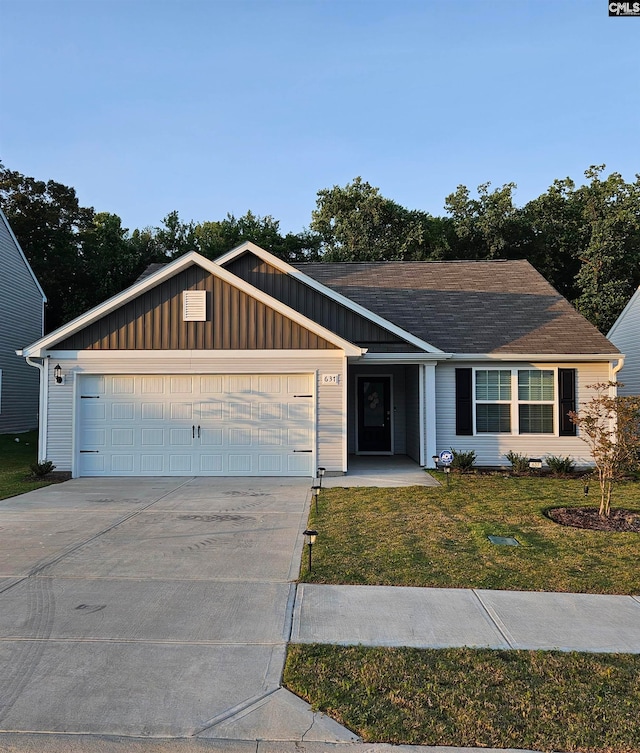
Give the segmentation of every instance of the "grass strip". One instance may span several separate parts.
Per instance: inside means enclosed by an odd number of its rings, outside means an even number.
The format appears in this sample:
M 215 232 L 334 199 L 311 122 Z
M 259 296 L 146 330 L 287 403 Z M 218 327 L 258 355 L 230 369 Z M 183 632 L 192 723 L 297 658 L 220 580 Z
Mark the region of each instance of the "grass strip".
M 26 433 L 0 435 L 0 499 L 18 495 L 50 484 L 50 481 L 42 481 L 26 480 L 31 474 L 29 466 L 37 461 L 37 432 L 30 432 Z
M 308 524 L 320 533 L 313 549 L 313 572 L 309 574 L 305 552 L 300 573 L 303 581 L 320 583 L 472 588 L 618 594 L 640 594 L 640 534 L 593 531 L 560 526 L 544 515 L 547 509 L 558 506 L 585 506 L 584 483 L 580 478 L 569 479 L 510 477 L 499 475 L 453 476 L 450 487 L 371 488 L 325 489 L 321 493 L 317 515 L 313 506 Z M 640 483 L 628 482 L 618 485 L 614 506 L 640 510 Z M 522 546 L 497 546 L 488 541 L 488 534 L 516 538 Z M 587 504 L 596 502 L 592 488 Z
M 549 651 L 501 651 L 463 648 L 442 650 L 428 649 L 348 647 L 316 645 L 290 645 L 283 678 L 289 689 L 362 737 L 366 741 L 398 744 L 526 748 L 544 751 L 558 750 L 587 753 L 638 753 L 640 746 L 640 655 L 568 653 Z

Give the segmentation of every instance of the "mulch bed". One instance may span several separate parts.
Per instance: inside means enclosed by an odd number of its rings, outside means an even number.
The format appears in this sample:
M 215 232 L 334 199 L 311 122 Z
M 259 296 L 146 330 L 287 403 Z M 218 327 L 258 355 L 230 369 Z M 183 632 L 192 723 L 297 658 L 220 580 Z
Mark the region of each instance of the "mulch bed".
M 553 521 L 561 525 L 586 529 L 611 532 L 635 532 L 640 533 L 640 512 L 621 508 L 612 509 L 608 518 L 599 515 L 597 508 L 583 507 L 562 507 L 548 510 L 547 515 Z

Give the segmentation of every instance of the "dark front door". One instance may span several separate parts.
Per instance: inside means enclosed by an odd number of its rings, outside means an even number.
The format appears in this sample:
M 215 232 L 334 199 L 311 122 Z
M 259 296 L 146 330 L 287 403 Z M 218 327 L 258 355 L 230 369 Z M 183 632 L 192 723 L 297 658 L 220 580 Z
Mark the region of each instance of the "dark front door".
M 390 453 L 392 449 L 391 442 L 391 377 L 365 377 L 361 376 L 357 378 L 358 408 L 358 452 Z

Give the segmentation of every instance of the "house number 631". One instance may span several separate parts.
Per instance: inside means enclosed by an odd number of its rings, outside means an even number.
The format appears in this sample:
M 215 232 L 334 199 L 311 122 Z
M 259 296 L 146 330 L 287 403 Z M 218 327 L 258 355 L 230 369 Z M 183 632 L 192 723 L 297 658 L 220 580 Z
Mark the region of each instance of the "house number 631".
M 339 384 L 340 380 L 340 374 L 321 374 L 321 380 L 322 384 L 327 384 L 325 385 L 334 384 Z

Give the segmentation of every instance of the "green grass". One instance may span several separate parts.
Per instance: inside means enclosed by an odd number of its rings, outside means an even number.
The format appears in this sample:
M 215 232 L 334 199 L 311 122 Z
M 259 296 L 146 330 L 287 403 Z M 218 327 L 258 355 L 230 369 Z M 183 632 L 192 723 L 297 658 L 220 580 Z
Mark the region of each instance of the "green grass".
M 423 745 L 505 747 L 597 753 L 638 753 L 640 749 L 640 655 L 450 649 L 438 650 L 295 645 L 290 647 L 284 674 L 285 685 L 317 709 L 325 712 L 368 741 Z
M 18 495 L 34 489 L 49 485 L 50 481 L 25 481 L 31 474 L 29 466 L 37 461 L 37 432 L 28 432 L 30 433 L 0 435 L 0 499 Z M 18 438 L 19 442 L 14 441 Z
M 544 515 L 546 509 L 558 506 L 585 505 L 582 480 L 499 476 L 453 476 L 450 487 L 368 488 L 326 489 L 321 492 L 318 515 L 313 509 L 308 523 L 320 533 L 313 549 L 313 573 L 308 572 L 306 556 L 302 558 L 301 581 L 322 583 L 474 588 L 620 594 L 640 594 L 640 533 L 607 533 L 558 526 Z M 640 483 L 628 482 L 617 486 L 614 506 L 640 510 Z M 488 534 L 516 537 L 521 547 L 497 546 L 487 541 Z M 596 490 L 592 489 L 586 504 L 597 505 Z

